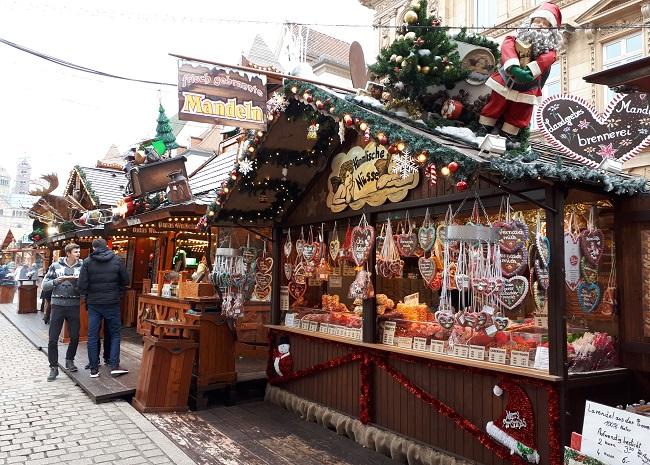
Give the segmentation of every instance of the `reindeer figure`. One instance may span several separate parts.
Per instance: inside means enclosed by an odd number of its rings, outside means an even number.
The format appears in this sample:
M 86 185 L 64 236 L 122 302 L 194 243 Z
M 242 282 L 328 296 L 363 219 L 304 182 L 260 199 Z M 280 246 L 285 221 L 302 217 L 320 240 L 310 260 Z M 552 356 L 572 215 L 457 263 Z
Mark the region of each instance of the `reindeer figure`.
M 41 220 L 40 218 L 49 219 L 48 223 L 53 219 L 57 222 L 62 222 L 71 220 L 73 215 L 72 209 L 70 207 L 70 203 L 65 197 L 51 194 L 60 185 L 56 174 L 52 173 L 39 177 L 44 181 L 35 181 L 34 184 L 40 185 L 40 188 L 30 189 L 29 195 L 41 197 L 35 203 L 32 208 L 32 217 Z

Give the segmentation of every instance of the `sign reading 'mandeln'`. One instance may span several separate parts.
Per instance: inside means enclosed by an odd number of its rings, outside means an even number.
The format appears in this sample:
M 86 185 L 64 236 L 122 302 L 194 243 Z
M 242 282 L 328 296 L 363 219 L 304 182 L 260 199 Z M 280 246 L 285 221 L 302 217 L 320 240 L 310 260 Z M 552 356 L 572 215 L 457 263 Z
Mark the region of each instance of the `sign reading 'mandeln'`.
M 178 90 L 179 94 L 179 119 L 215 124 L 221 124 L 246 128 L 266 129 L 265 111 L 267 96 L 265 75 L 242 71 L 216 65 L 184 60 L 179 60 L 178 64 L 179 72 Z

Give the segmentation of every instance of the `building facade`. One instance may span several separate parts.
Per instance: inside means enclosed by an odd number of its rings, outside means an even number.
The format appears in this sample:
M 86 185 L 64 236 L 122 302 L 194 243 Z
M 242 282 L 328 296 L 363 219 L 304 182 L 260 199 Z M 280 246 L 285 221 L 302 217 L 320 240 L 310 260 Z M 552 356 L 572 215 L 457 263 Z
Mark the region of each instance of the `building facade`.
M 604 112 L 615 93 L 604 86 L 586 83 L 583 79 L 585 75 L 629 62 L 648 55 L 650 48 L 650 32 L 646 26 L 650 23 L 650 3 L 646 0 L 559 0 L 554 2 L 561 7 L 565 48 L 554 65 L 543 91 L 544 97 L 560 94 L 571 94 L 582 98 L 589 103 L 599 112 Z M 476 30 L 500 43 L 511 32 L 510 28 L 522 25 L 543 0 L 434 0 L 429 2 L 429 10 L 443 17 L 443 24 L 453 28 L 465 26 L 483 28 Z M 359 0 L 363 5 L 375 10 L 374 25 L 379 26 L 378 41 L 380 47 L 386 46 L 394 39 L 396 27 L 402 24 L 404 15 L 410 5 L 410 1 L 380 0 Z M 626 162 L 624 167 L 632 172 L 650 177 L 650 152 L 645 152 Z M 533 126 L 532 137 L 540 136 Z

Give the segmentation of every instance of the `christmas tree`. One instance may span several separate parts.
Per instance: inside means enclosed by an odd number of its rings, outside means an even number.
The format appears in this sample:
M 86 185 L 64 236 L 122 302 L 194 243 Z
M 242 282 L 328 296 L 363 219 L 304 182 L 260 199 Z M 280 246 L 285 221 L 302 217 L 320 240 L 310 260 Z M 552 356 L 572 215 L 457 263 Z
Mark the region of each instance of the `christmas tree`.
M 459 55 L 456 49 L 456 45 L 447 34 L 447 28 L 440 27 L 440 18 L 427 16 L 427 0 L 413 0 L 404 17 L 405 23 L 400 30 L 394 42 L 381 50 L 376 63 L 370 66 L 370 70 L 385 83 L 395 99 L 409 99 L 414 103 L 419 96 L 425 94 L 428 86 L 443 86 L 450 90 L 459 81 L 466 77 L 467 72 L 461 69 Z
M 157 121 L 156 135 L 156 139 L 164 142 L 167 150 L 171 150 L 179 147 L 176 142 L 174 134 L 163 106 L 159 103 L 159 115 Z

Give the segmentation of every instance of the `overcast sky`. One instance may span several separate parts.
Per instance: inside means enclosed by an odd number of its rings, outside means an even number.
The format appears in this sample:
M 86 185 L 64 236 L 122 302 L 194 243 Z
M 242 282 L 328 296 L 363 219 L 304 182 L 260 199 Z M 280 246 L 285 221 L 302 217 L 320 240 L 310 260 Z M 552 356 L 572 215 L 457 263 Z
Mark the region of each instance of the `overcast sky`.
M 227 63 L 238 63 L 241 52 L 248 52 L 256 32 L 262 35 L 272 48 L 275 44 L 282 26 L 238 23 L 238 20 L 292 21 L 325 24 L 371 24 L 373 12 L 354 0 L 331 0 L 327 2 L 310 2 L 254 0 L 231 2 L 192 0 L 173 2 L 146 0 L 115 0 L 108 2 L 81 0 L 0 0 L 0 38 L 4 39 L 75 64 L 121 76 L 172 83 L 176 82 L 176 61 L 168 52 Z M 0 128 L 1 150 L 0 163 L 14 178 L 16 160 L 24 155 L 30 156 L 34 169 L 33 177 L 49 172 L 58 172 L 61 183 L 66 181 L 69 170 L 76 164 L 91 166 L 106 153 L 112 143 L 124 152 L 132 143 L 155 134 L 159 96 L 170 117 L 177 112 L 176 87 L 148 85 L 102 77 L 68 69 L 9 47 L 0 42 L 0 103 Z M 376 55 L 376 32 L 371 28 L 329 28 L 313 26 L 318 30 L 349 42 L 356 40 L 362 44 L 368 62 Z

